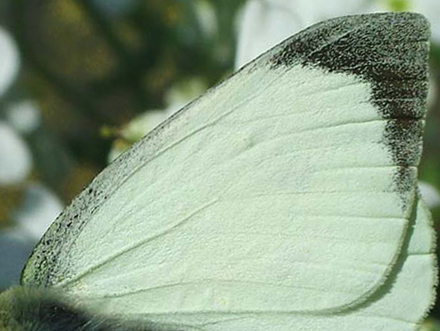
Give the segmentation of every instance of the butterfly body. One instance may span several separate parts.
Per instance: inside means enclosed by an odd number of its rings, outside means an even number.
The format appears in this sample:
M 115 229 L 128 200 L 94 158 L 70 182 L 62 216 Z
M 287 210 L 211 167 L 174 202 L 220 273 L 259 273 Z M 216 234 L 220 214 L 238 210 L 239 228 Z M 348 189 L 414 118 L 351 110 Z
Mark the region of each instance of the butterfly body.
M 0 330 L 11 331 L 122 331 L 176 331 L 176 329 L 168 327 L 154 325 L 151 323 L 142 323 L 142 325 L 128 321 L 120 321 L 108 316 L 102 316 L 83 309 L 80 304 L 73 304 L 69 299 L 64 297 L 59 293 L 48 290 L 41 290 L 29 288 L 17 287 L 3 293 L 0 297 L 0 321 L 6 324 L 0 324 Z M 2 310 L 9 306 L 9 311 Z

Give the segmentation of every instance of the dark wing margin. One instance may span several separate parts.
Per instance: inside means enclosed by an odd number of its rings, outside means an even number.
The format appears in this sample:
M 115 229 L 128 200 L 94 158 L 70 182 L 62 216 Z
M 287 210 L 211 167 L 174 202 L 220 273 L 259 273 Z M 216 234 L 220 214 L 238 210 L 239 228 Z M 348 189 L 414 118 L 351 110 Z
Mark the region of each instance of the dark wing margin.
M 383 140 L 399 169 L 395 176 L 396 189 L 404 195 L 416 186 L 416 179 L 408 167 L 418 163 L 421 152 L 421 140 L 427 90 L 427 68 L 429 25 L 421 15 L 410 13 L 386 13 L 344 17 L 330 20 L 311 27 L 290 38 L 241 69 L 236 75 L 249 74 L 260 67 L 267 66 L 274 68 L 282 66 L 288 67 L 299 63 L 305 66 L 319 67 L 330 72 L 355 74 L 371 84 L 373 93 L 371 99 L 383 118 L 388 120 Z M 43 287 L 52 286 L 62 281 L 62 275 L 58 272 L 60 264 L 79 234 L 103 204 L 129 177 L 161 151 L 175 131 L 189 119 L 183 116 L 189 105 L 159 126 L 99 174 L 93 181 L 54 222 L 34 250 L 22 273 L 21 283 L 26 286 Z
M 320 67 L 330 72 L 355 74 L 371 84 L 372 92 L 371 101 L 377 108 L 381 116 L 387 123 L 383 139 L 396 165 L 401 167 L 395 177 L 396 188 L 402 195 L 415 187 L 415 179 L 408 167 L 419 164 L 422 146 L 423 120 L 426 113 L 426 102 L 428 90 L 428 66 L 430 27 L 429 23 L 422 15 L 414 13 L 382 13 L 338 18 L 319 24 L 303 31 L 300 37 L 291 39 L 270 59 L 272 68 L 300 63 L 305 66 Z

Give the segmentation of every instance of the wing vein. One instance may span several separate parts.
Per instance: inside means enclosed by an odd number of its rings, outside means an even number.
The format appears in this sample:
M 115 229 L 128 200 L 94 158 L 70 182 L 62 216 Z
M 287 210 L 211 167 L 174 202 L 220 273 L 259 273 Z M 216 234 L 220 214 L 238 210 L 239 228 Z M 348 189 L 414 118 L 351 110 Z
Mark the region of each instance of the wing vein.
M 201 212 L 217 202 L 217 199 L 202 206 L 187 216 L 163 230 L 153 235 L 143 238 L 129 246 L 124 248 L 105 258 L 91 267 L 86 269 L 72 277 L 64 281 L 57 284 L 57 287 L 64 287 L 77 281 L 115 259 L 122 256 L 127 253 L 134 250 L 139 247 L 160 237 L 167 233 L 169 233 L 173 231 L 180 226 L 184 224 L 197 214 Z

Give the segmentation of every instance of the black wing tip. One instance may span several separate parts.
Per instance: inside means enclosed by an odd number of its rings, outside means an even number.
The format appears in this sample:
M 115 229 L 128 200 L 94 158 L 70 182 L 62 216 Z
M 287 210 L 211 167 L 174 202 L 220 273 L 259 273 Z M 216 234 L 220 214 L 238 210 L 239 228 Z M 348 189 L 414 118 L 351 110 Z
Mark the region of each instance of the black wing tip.
M 348 46 L 357 47 L 357 49 L 366 48 L 377 50 L 388 46 L 387 53 L 383 57 L 391 57 L 392 53 L 390 49 L 392 44 L 401 44 L 417 42 L 428 42 L 431 34 L 429 21 L 422 14 L 411 12 L 387 12 L 357 15 L 344 16 L 331 19 L 315 24 L 286 40 L 274 49 L 269 61 L 271 67 L 291 66 L 299 63 L 306 64 L 321 64 L 320 58 L 314 58 L 310 55 L 322 53 L 338 41 L 342 41 Z M 426 61 L 427 56 L 420 56 L 420 62 Z M 330 61 L 335 63 L 335 55 Z M 341 51 L 343 45 L 338 45 Z M 345 51 L 349 51 L 348 47 Z
M 392 22 L 397 20 L 402 21 L 400 20 L 409 21 L 418 21 L 420 24 L 429 26 L 429 22 L 423 14 L 415 12 L 407 11 L 401 12 L 380 12 L 363 14 L 359 14 L 343 16 L 327 20 L 329 21 L 336 20 L 342 20 L 351 19 L 363 21 L 367 20 L 371 21 L 372 20 Z
M 375 25 L 380 26 L 384 29 L 390 30 L 392 31 L 396 29 L 408 29 L 408 26 L 415 29 L 410 33 L 414 34 L 418 34 L 422 36 L 427 40 L 430 38 L 430 23 L 426 17 L 422 14 L 414 12 L 380 12 L 376 13 L 343 16 L 327 20 L 313 25 L 310 28 L 303 30 L 324 28 L 327 26 L 345 24 L 355 26 L 363 26 L 367 29 Z
M 290 38 L 273 51 L 270 60 L 270 69 L 283 68 L 287 69 L 298 65 L 305 67 L 320 69 L 328 73 L 353 75 L 368 84 L 371 91 L 370 101 L 375 107 L 382 118 L 387 121 L 383 139 L 394 163 L 402 169 L 396 173 L 396 188 L 406 200 L 407 193 L 414 187 L 415 179 L 408 170 L 411 166 L 417 165 L 420 159 L 423 124 L 422 119 L 425 115 L 428 86 L 428 64 L 430 25 L 426 18 L 422 15 L 410 12 L 399 13 L 378 13 L 340 17 L 319 23 Z

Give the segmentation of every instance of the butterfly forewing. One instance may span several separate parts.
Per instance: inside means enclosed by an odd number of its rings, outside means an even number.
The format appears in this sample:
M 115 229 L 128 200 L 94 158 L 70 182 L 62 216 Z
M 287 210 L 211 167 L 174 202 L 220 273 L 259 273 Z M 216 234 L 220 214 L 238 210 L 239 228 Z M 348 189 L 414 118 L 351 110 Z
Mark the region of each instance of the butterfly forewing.
M 23 274 L 24 285 L 59 287 L 108 314 L 174 322 L 180 325 L 206 325 L 206 330 L 219 330 L 220 321 L 233 319 L 244 320 L 227 330 L 250 327 L 252 319 L 266 323 L 303 323 L 303 330 L 318 330 L 320 325 L 307 327 L 305 315 L 347 311 L 330 323 L 353 326 L 360 316 L 373 315 L 376 320 L 382 318 L 373 303 L 358 315 L 362 303 L 377 300 L 380 305 L 400 300 L 400 293 L 382 301 L 390 278 L 405 279 L 402 291 L 406 291 L 413 276 L 406 271 L 413 259 L 407 256 L 405 243 L 413 242 L 410 220 L 415 207 L 417 168 L 420 156 L 427 83 L 428 24 L 420 15 L 405 13 L 345 17 L 318 24 L 292 37 L 268 52 L 168 120 L 101 173 L 52 226 L 33 254 Z M 409 323 L 419 321 L 430 299 L 416 302 Z M 433 271 L 431 254 L 420 266 Z M 431 291 L 431 281 L 420 285 L 426 291 Z M 396 311 L 396 319 L 412 307 Z M 423 255 L 431 250 L 423 248 Z

